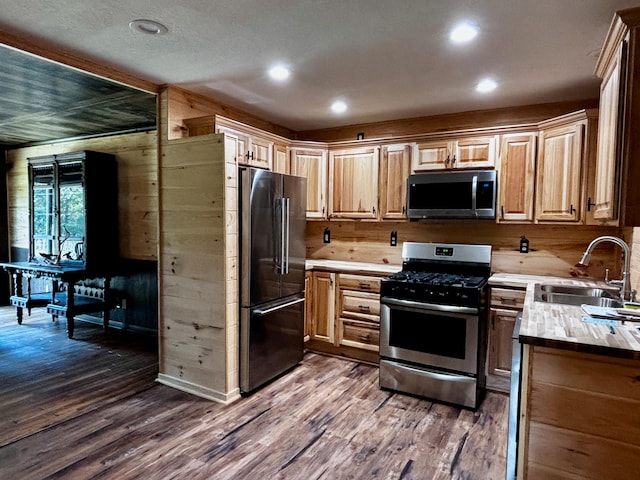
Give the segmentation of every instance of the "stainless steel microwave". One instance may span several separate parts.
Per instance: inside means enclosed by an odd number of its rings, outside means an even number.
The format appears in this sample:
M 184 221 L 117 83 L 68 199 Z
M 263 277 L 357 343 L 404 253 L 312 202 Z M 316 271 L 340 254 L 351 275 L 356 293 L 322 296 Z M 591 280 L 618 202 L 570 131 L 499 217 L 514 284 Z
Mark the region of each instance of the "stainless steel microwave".
M 496 211 L 496 171 L 449 171 L 415 174 L 409 176 L 407 193 L 408 197 L 408 218 L 416 219 L 495 219 Z

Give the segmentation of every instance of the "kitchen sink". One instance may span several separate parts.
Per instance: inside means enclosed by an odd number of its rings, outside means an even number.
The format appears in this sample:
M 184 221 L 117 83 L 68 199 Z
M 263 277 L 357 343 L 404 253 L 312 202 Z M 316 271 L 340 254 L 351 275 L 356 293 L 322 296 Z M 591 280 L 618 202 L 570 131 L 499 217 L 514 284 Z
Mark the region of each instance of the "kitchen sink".
M 624 306 L 617 290 L 610 290 L 590 287 L 568 286 L 541 284 L 535 286 L 534 295 L 534 300 L 540 302 L 579 306 L 585 304 L 610 308 L 620 308 Z
M 619 290 L 588 287 L 575 286 L 555 285 L 542 284 L 539 285 L 541 293 L 559 294 L 566 295 L 574 295 L 594 297 L 602 297 L 616 299 L 619 295 Z

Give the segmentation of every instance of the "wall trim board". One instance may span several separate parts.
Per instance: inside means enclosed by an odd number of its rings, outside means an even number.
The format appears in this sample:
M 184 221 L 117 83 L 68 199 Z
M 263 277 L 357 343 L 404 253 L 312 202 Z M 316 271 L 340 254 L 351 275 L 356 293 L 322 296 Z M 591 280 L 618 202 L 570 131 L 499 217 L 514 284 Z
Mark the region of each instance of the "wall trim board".
M 213 401 L 227 405 L 239 399 L 240 397 L 239 388 L 226 393 L 222 392 L 170 376 L 165 374 L 159 373 L 156 380 L 159 383 L 182 391 L 191 394 Z
M 364 133 L 364 139 L 377 138 L 392 138 L 400 136 L 425 134 L 458 130 L 476 129 L 483 127 L 495 127 L 535 123 L 579 110 L 598 107 L 598 98 L 575 101 L 521 106 L 489 110 L 480 110 L 441 115 L 394 120 L 307 131 L 297 132 L 295 139 L 324 142 L 352 141 L 356 140 L 358 133 Z

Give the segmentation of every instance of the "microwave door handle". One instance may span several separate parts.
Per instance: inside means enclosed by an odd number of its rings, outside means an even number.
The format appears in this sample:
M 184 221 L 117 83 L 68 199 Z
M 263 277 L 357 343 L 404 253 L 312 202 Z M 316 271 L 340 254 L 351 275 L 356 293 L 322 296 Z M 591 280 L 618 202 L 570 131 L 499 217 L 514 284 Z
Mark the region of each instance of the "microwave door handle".
M 473 215 L 477 215 L 477 193 L 478 177 L 477 175 L 473 175 L 472 180 L 472 207 L 471 205 Z

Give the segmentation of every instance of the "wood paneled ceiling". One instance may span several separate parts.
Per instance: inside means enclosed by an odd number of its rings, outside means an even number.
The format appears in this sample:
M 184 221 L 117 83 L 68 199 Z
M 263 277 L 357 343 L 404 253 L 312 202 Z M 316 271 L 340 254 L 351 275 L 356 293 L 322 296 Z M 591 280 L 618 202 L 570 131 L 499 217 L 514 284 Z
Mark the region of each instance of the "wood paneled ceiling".
M 144 92 L 4 46 L 0 46 L 0 147 L 12 148 L 35 143 L 129 131 L 154 129 L 156 125 L 156 95 Z

